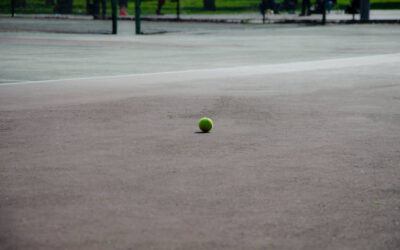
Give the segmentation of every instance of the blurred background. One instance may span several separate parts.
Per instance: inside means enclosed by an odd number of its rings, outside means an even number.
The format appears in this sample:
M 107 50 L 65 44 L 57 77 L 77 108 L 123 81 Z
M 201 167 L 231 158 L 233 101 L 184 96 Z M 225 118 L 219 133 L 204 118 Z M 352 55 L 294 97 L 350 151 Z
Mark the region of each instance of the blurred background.
M 140 27 L 140 21 L 188 21 L 211 22 L 248 23 L 323 23 L 327 22 L 341 23 L 361 21 L 386 22 L 400 22 L 400 0 L 271 0 L 3 0 L 0 4 L 0 26 L 1 30 L 28 30 L 33 29 L 43 31 L 89 33 L 117 33 L 117 20 L 136 20 L 137 35 L 143 33 Z M 11 16 L 15 17 L 47 20 L 45 22 L 28 22 L 3 20 Z M 105 22 L 91 22 L 94 20 L 102 20 Z M 66 23 L 59 20 L 70 20 Z M 48 21 L 58 19 L 58 22 Z M 73 20 L 80 20 L 78 23 Z
M 95 9 L 95 5 L 99 4 L 100 15 L 102 11 L 102 4 L 105 3 L 107 16 L 111 14 L 111 0 L 43 0 L 14 0 L 15 4 L 15 14 L 63 14 L 86 15 L 91 15 Z M 180 10 L 181 14 L 224 14 L 247 13 L 251 12 L 256 13 L 260 11 L 261 0 L 179 0 Z M 177 8 L 177 0 L 166 0 L 162 1 L 154 0 L 141 0 L 141 12 L 145 15 L 156 14 L 160 1 L 164 3 L 159 14 L 176 14 Z M 290 12 L 294 10 L 300 13 L 302 0 L 271 0 L 267 2 L 274 2 L 279 5 L 278 11 L 283 12 Z M 370 9 L 400 9 L 400 0 L 370 0 Z M 343 11 L 351 4 L 351 0 L 333 0 L 331 10 Z M 13 0 L 3 0 L 0 4 L 0 10 L 1 14 L 7 14 L 11 13 L 12 4 Z M 135 2 L 131 0 L 127 0 L 126 13 L 134 15 Z M 311 0 L 311 7 L 317 12 L 319 2 L 318 0 Z M 271 5 L 271 10 L 274 10 Z

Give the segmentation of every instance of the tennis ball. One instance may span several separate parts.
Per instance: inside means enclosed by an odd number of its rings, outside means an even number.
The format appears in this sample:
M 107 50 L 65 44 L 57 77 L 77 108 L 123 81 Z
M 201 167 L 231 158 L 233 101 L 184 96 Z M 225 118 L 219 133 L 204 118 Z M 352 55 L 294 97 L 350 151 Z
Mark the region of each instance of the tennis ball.
M 206 133 L 210 131 L 212 129 L 213 125 L 213 123 L 211 119 L 206 117 L 202 118 L 201 118 L 199 122 L 199 126 L 200 130 L 201 130 Z

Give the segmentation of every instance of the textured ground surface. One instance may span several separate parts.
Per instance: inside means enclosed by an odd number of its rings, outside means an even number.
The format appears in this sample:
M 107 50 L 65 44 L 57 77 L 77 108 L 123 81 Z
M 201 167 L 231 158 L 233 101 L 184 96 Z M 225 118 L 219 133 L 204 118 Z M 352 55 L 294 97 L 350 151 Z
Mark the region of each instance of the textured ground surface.
M 262 29 L 258 26 L 185 24 L 178 26 L 168 27 L 179 32 L 143 37 L 87 35 L 73 35 L 0 32 L 0 228 L 0 249 L 361 249 L 400 249 L 400 27 L 380 25 L 345 26 L 286 26 Z M 197 120 L 207 115 L 214 120 L 215 127 L 210 134 L 198 134 Z M 109 75 L 115 77 L 83 78 Z

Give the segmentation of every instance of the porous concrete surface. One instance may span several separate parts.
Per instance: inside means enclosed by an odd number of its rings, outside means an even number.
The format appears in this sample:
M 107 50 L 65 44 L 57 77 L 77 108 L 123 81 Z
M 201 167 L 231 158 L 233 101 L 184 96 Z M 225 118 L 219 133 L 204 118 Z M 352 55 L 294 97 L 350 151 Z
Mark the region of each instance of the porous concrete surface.
M 87 35 L 65 35 L 5 32 L 0 33 L 0 74 L 3 80 L 0 93 L 0 249 L 363 249 L 398 249 L 400 245 L 400 31 L 399 26 L 374 25 L 350 26 L 289 26 L 267 29 L 243 25 L 224 30 L 221 26 L 193 25 L 185 31 L 143 37 Z M 198 133 L 197 122 L 203 115 L 212 118 L 215 126 L 209 134 Z

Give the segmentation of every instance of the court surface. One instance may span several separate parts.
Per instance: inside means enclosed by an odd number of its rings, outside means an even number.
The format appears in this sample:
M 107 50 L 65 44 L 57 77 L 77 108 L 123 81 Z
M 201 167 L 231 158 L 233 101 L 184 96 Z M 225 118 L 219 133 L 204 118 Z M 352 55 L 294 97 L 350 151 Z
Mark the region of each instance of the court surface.
M 399 249 L 400 243 L 400 25 L 265 26 L 259 25 L 144 23 L 150 29 L 163 28 L 168 33 L 144 36 L 63 34 L 2 31 L 0 38 L 0 249 L 363 249 Z M 203 115 L 212 118 L 215 126 L 209 134 L 198 133 L 197 122 Z

